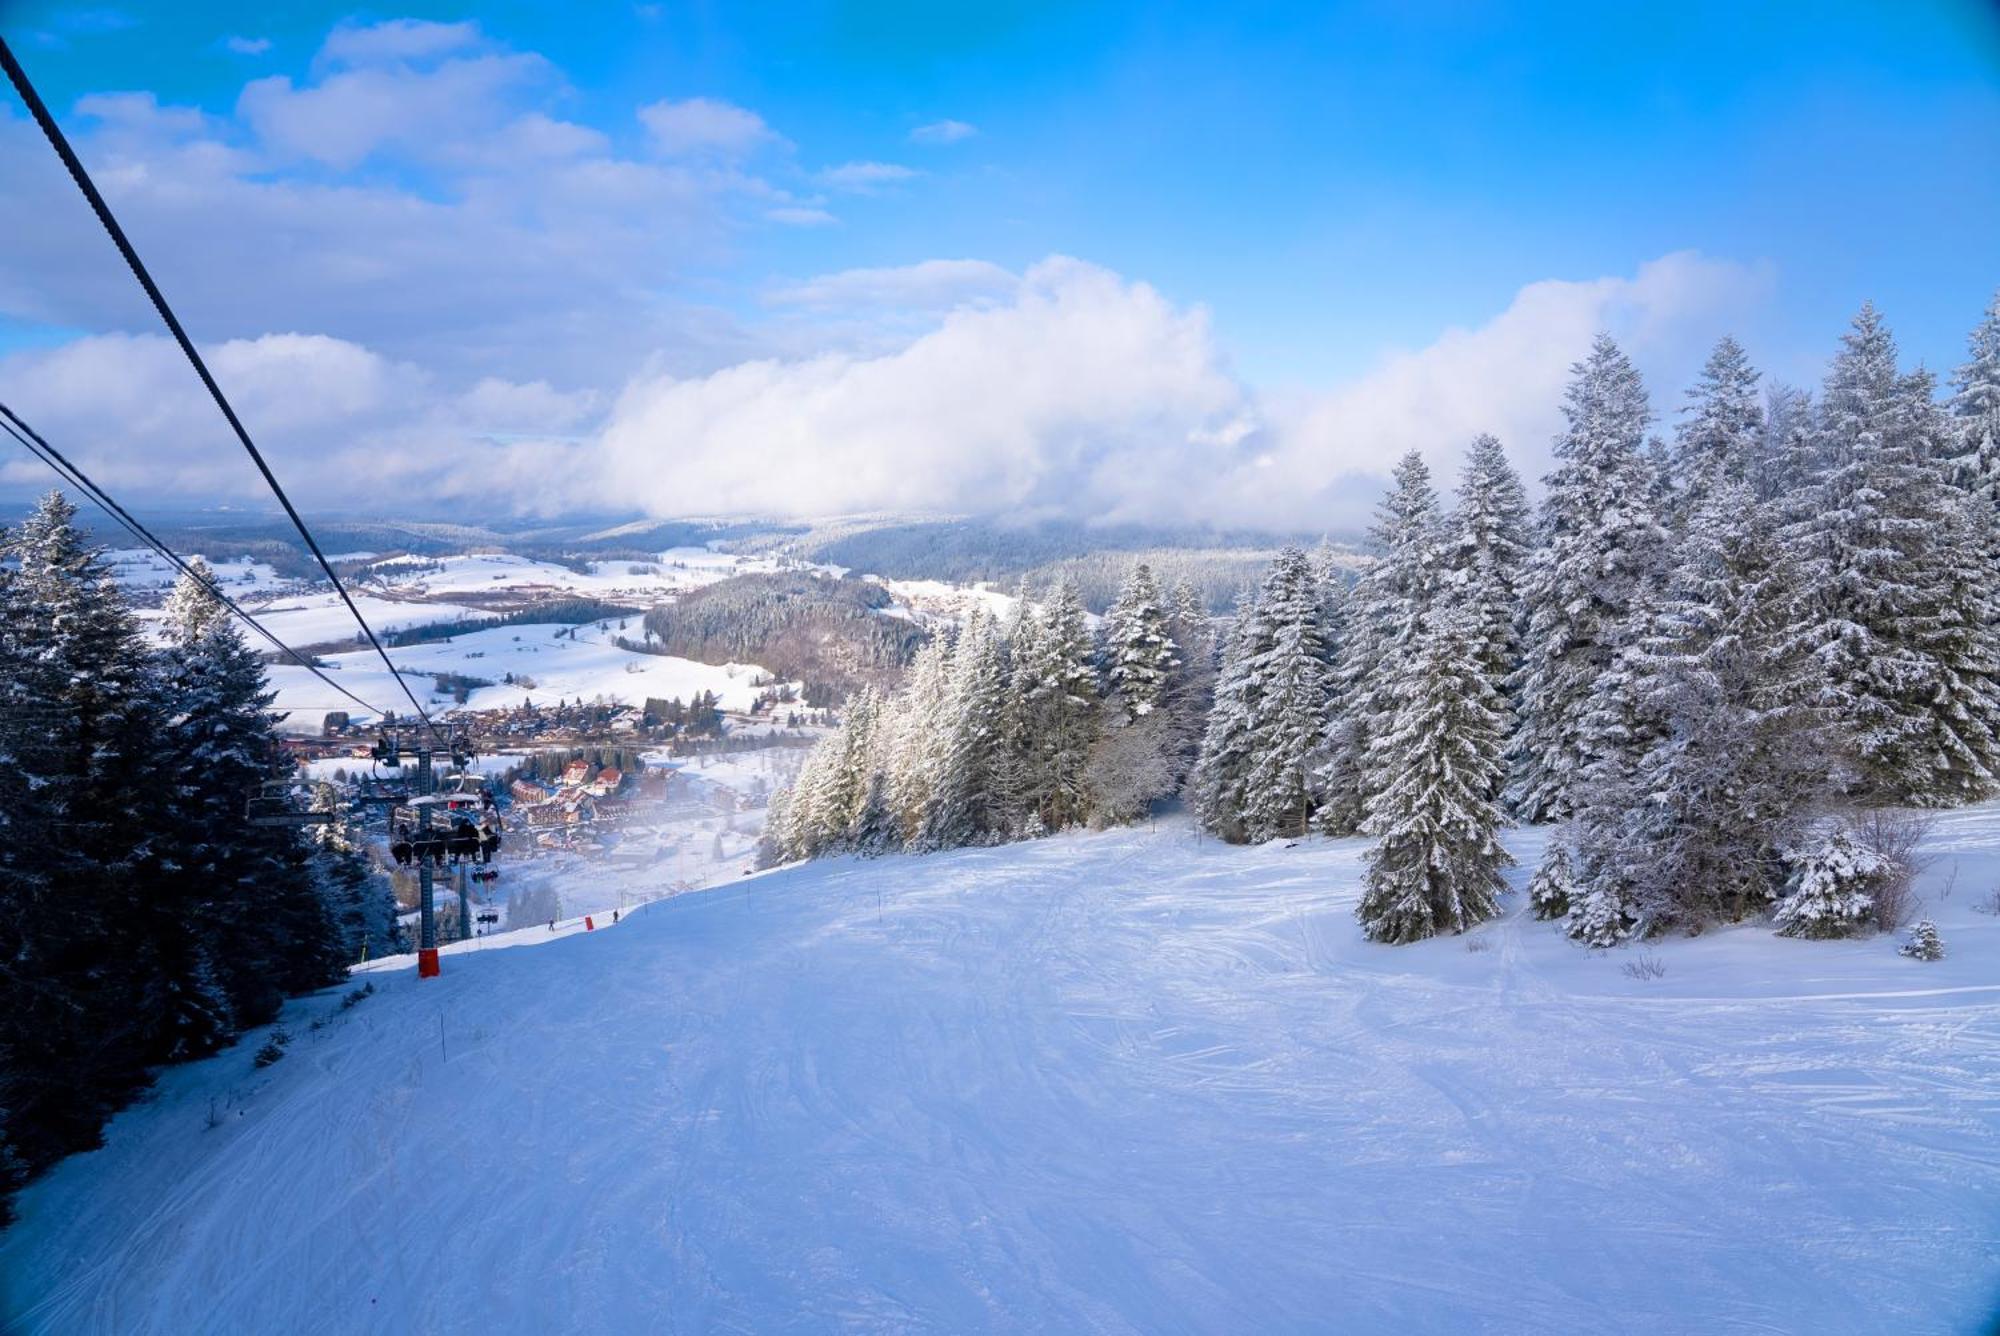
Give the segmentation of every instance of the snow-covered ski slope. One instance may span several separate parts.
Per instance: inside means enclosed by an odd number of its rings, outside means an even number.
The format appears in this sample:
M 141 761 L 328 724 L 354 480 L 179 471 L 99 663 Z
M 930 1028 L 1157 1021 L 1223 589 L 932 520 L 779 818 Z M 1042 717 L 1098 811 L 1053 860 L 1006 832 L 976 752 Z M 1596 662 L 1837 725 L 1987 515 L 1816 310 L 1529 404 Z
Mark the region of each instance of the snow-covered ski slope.
M 1663 978 L 1628 977 L 1633 952 L 1585 953 L 1520 910 L 1466 938 L 1391 949 L 1363 943 L 1352 920 L 1361 843 L 1233 849 L 1198 840 L 1185 822 L 989 850 L 808 865 L 657 903 L 608 930 L 448 958 L 442 980 L 420 983 L 401 961 L 369 972 L 378 993 L 341 1014 L 331 993 L 290 1007 L 290 1056 L 256 1072 L 257 1035 L 210 1062 L 166 1074 L 156 1095 L 111 1124 L 107 1149 L 68 1161 L 23 1197 L 24 1221 L 0 1241 L 0 1328 L 30 1332 L 200 1333 L 810 1331 L 1957 1333 L 1983 1330 L 2000 1310 L 2000 921 L 1973 908 L 2000 880 L 2000 807 L 1943 817 L 1924 886 L 1951 955 L 1935 965 L 1899 958 L 1891 940 L 1804 944 L 1749 927 L 1658 945 Z M 1532 830 L 1512 840 L 1525 865 L 1541 841 Z

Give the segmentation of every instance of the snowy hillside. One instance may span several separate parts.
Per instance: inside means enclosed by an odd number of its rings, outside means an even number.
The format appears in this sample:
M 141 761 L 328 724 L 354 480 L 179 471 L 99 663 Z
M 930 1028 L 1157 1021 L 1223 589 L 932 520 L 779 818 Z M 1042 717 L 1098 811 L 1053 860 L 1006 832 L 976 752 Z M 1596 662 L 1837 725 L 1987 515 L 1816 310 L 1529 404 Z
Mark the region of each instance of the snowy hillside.
M 448 956 L 442 981 L 419 983 L 405 960 L 369 969 L 376 993 L 343 1012 L 332 993 L 289 1006 L 290 1056 L 264 1071 L 250 1065 L 260 1039 L 163 1076 L 157 1094 L 112 1122 L 107 1149 L 67 1160 L 22 1196 L 23 1222 L 0 1240 L 0 1326 L 25 1332 L 498 1332 L 776 1329 L 1939 1333 L 1977 1330 L 2000 1302 L 2000 921 L 1974 909 L 2000 880 L 2000 806 L 1943 817 L 1924 887 L 1951 954 L 1933 965 L 1900 958 L 1887 938 L 1811 944 L 1744 927 L 1658 945 L 1663 977 L 1629 976 L 1636 951 L 1585 952 L 1522 914 L 1518 884 L 1502 918 L 1465 937 L 1396 948 L 1365 945 L 1353 920 L 1360 843 L 1222 847 L 1179 823 L 927 857 L 817 863 L 654 904 L 610 930 Z M 1541 832 L 1511 839 L 1530 867 Z
M 627 651 L 612 643 L 617 632 L 601 623 L 581 626 L 520 624 L 463 634 L 450 640 L 393 648 L 388 655 L 428 705 L 448 714 L 454 707 L 450 697 L 433 691 L 435 673 L 458 674 L 494 683 L 471 691 L 465 708 L 477 710 L 517 706 L 526 698 L 545 705 L 561 699 L 606 700 L 639 703 L 649 697 L 691 699 L 702 691 L 713 692 L 724 709 L 747 710 L 758 692 L 752 684 L 762 670 L 746 664 L 708 665 L 685 659 Z M 276 663 L 267 670 L 277 709 L 292 712 L 284 727 L 297 731 L 316 732 L 325 711 L 354 708 L 302 667 Z M 364 699 L 378 702 L 401 700 L 400 691 L 372 649 L 324 656 L 335 680 Z M 509 675 L 532 680 L 533 687 L 505 683 Z

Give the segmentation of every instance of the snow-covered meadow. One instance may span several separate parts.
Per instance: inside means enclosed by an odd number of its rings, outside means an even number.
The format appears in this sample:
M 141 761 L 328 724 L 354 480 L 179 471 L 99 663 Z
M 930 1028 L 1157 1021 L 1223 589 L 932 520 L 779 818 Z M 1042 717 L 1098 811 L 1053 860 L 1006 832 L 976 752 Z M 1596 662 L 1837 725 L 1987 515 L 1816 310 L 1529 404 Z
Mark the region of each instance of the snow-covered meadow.
M 1940 1333 L 1981 1331 L 2000 1304 L 2000 920 L 1977 908 L 2000 883 L 2000 804 L 1942 816 L 1921 890 L 1950 950 L 1935 964 L 1900 958 L 1890 938 L 1814 943 L 1743 926 L 1636 950 L 1586 952 L 1524 915 L 1519 889 L 1543 832 L 1512 833 L 1519 868 L 1502 918 L 1465 935 L 1398 948 L 1365 944 L 1354 920 L 1361 842 L 1230 847 L 1199 839 L 1185 821 L 930 856 L 818 862 L 655 903 L 608 931 L 485 940 L 421 984 L 403 959 L 369 966 L 375 995 L 342 1012 L 333 993 L 289 1006 L 290 1056 L 253 1070 L 258 1035 L 212 1060 L 164 1073 L 158 1092 L 111 1123 L 106 1149 L 65 1161 L 21 1197 L 22 1223 L 0 1239 L 0 1326 L 25 1332 L 502 1332 L 768 1329 Z M 658 870 L 596 871 L 645 894 Z M 1641 978 L 1624 968 L 1650 956 L 1665 973 Z

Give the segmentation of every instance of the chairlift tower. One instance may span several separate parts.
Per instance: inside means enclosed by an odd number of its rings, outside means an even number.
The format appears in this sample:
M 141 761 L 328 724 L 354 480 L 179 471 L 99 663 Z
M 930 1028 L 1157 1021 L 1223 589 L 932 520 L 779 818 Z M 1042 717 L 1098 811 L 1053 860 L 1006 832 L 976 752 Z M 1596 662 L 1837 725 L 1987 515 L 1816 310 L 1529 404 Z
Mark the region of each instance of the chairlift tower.
M 434 862 L 429 835 L 437 781 L 432 759 L 439 749 L 426 740 L 410 748 L 416 760 L 415 794 L 410 802 L 416 813 L 414 847 L 421 852 L 417 860 L 419 887 L 419 978 L 437 977 L 441 971 L 436 927 Z M 391 717 L 375 747 L 376 760 L 393 768 L 401 764 L 401 747 Z M 471 750 L 454 731 L 445 754 L 462 769 L 471 760 Z M 470 936 L 469 908 L 463 876 L 458 879 L 461 939 Z

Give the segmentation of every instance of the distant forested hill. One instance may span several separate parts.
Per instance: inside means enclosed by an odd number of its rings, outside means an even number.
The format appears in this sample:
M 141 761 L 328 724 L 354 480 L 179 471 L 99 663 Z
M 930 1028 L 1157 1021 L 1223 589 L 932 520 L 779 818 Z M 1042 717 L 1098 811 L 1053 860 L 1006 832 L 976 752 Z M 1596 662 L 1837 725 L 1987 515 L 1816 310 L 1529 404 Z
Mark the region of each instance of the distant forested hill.
M 842 693 L 864 682 L 894 679 L 926 634 L 912 622 L 880 613 L 892 602 L 889 593 L 877 584 L 854 578 L 837 579 L 806 572 L 740 575 L 685 593 L 672 603 L 655 608 L 644 616 L 645 642 L 620 641 L 630 648 L 711 663 L 756 663 L 782 678 L 831 687 Z

